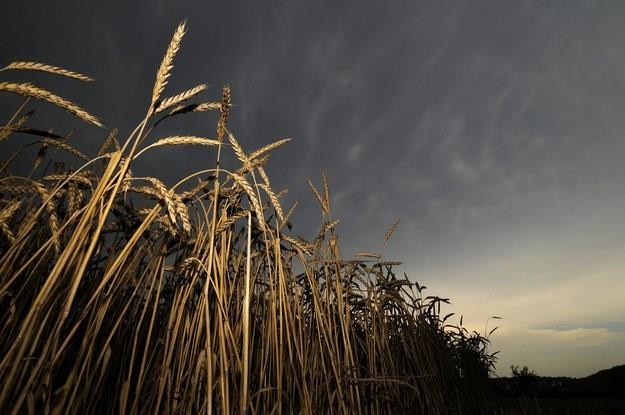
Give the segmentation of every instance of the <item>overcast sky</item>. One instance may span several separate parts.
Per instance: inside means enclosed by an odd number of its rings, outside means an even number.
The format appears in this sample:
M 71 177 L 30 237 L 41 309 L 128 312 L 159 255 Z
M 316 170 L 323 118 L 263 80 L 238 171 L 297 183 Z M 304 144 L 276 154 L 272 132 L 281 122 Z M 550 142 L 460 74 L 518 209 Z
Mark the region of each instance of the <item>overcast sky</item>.
M 503 316 L 492 347 L 501 350 L 498 373 L 508 376 L 510 364 L 527 365 L 542 375 L 584 376 L 603 368 L 625 363 L 625 22 L 625 3 L 621 1 L 353 1 L 205 1 L 187 2 L 137 0 L 122 2 L 47 1 L 4 4 L 4 18 L 0 30 L 0 65 L 16 60 L 36 60 L 84 72 L 96 78 L 96 84 L 77 85 L 72 81 L 3 73 L 2 79 L 34 79 L 80 104 L 102 118 L 107 125 L 128 134 L 145 113 L 157 68 L 177 23 L 186 17 L 189 26 L 168 90 L 175 93 L 204 81 L 211 85 L 207 96 L 217 100 L 223 83 L 231 84 L 234 104 L 230 127 L 248 151 L 280 138 L 292 137 L 294 142 L 274 152 L 268 170 L 276 188 L 289 188 L 288 201 L 299 200 L 294 232 L 310 237 L 321 222 L 319 209 L 305 182 L 308 177 L 319 183 L 321 169 L 327 173 L 333 193 L 333 215 L 343 220 L 338 228 L 345 256 L 360 250 L 382 251 L 388 259 L 404 261 L 403 271 L 429 287 L 429 293 L 449 297 L 469 327 L 483 331 L 489 315 Z M 182 150 L 153 153 L 139 168 L 172 181 L 213 162 L 210 152 Z M 55 109 L 40 106 L 32 125 L 66 132 L 69 125 L 77 127 L 74 143 L 84 149 L 95 148 L 106 132 L 74 121 Z M 160 131 L 210 136 L 214 130 L 214 118 L 190 116 Z M 401 226 L 386 246 L 379 245 L 387 227 L 398 218 Z M 0 108 L 5 119 L 18 101 L 0 96 Z

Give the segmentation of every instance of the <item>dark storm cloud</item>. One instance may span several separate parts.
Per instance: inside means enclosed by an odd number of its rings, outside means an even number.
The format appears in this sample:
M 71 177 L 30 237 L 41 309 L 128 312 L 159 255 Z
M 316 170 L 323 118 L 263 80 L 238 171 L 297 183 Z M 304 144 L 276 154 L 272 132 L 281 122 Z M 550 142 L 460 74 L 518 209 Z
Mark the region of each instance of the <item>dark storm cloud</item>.
M 193 2 L 144 1 L 93 4 L 67 1 L 15 4 L 2 30 L 1 60 L 32 59 L 61 65 L 93 75 L 99 82 L 84 86 L 45 78 L 45 82 L 103 118 L 107 125 L 128 133 L 143 116 L 157 67 L 177 22 L 187 17 L 189 27 L 168 89 L 173 93 L 203 82 L 212 84 L 208 94 L 217 99 L 222 84 L 231 83 L 235 105 L 230 126 L 248 151 L 278 138 L 293 137 L 294 141 L 274 153 L 268 169 L 276 187 L 289 187 L 288 201 L 301 200 L 294 231 L 310 236 L 322 219 L 304 180 L 309 177 L 319 182 L 322 168 L 330 178 L 335 216 L 342 219 L 340 233 L 346 254 L 363 249 L 377 250 L 387 226 L 401 217 L 401 226 L 386 249 L 391 257 L 405 261 L 408 273 L 451 295 L 480 326 L 488 315 L 509 313 L 510 340 L 527 328 L 537 338 L 560 339 L 551 323 L 570 329 L 566 337 L 606 328 L 610 318 L 601 312 L 571 313 L 580 299 L 584 278 L 601 281 L 595 288 L 607 311 L 625 312 L 615 297 L 603 292 L 607 285 L 620 286 L 625 243 L 625 164 L 621 160 L 625 150 L 625 25 L 625 3 L 615 2 L 568 1 L 564 2 L 514 1 L 445 2 L 441 1 L 360 2 Z M 212 153 L 182 149 L 178 152 L 155 152 L 140 162 L 138 168 L 173 180 L 212 163 Z M 172 132 L 211 135 L 215 119 L 190 116 L 162 127 L 159 137 Z M 565 285 L 570 297 L 549 319 L 530 311 L 543 302 L 542 291 Z M 82 145 L 95 147 L 103 133 L 80 124 L 77 135 Z M 59 124 L 58 112 L 43 107 L 35 120 L 43 126 Z M 605 344 L 622 344 L 622 337 L 605 337 Z M 16 103 L 1 101 L 5 115 Z M 483 299 L 492 309 L 474 305 Z M 618 326 L 610 326 L 610 332 L 625 332 Z M 65 132 L 71 122 L 57 126 Z

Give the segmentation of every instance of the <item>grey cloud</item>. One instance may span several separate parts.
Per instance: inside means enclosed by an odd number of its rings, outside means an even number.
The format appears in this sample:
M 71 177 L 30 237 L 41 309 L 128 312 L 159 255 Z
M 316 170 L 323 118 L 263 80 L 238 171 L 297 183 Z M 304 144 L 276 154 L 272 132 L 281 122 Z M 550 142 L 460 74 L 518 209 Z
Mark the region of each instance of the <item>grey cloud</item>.
M 583 324 L 583 325 L 571 323 L 572 322 L 552 325 L 539 326 L 534 329 L 540 330 L 544 330 L 567 331 L 579 329 L 600 329 L 606 330 L 612 332 L 616 332 L 625 333 L 625 321 L 603 321 L 601 322 L 596 322 L 593 324 Z

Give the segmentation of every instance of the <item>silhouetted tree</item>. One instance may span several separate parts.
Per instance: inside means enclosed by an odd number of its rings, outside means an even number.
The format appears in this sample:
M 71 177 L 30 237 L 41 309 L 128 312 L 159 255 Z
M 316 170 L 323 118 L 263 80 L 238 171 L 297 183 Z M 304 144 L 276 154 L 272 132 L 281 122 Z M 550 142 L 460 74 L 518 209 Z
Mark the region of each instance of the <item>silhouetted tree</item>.
M 538 378 L 538 376 L 533 370 L 529 370 L 528 366 L 524 366 L 520 370 L 518 365 L 511 365 L 512 377 L 515 385 L 519 394 L 523 395 L 527 395 L 534 391 L 534 387 Z

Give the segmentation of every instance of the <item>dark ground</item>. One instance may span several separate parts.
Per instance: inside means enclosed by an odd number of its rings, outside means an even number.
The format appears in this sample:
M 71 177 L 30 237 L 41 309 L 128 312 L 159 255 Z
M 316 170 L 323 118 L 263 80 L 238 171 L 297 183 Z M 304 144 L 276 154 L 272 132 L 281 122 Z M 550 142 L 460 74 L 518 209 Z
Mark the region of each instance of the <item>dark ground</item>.
M 534 375 L 518 376 L 507 378 L 497 378 L 490 380 L 496 395 L 497 407 L 505 414 L 509 413 L 544 414 L 625 414 L 625 364 L 604 370 L 583 378 L 551 377 L 542 377 Z

